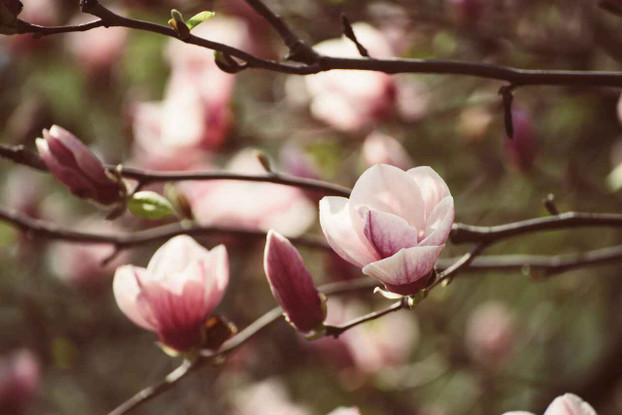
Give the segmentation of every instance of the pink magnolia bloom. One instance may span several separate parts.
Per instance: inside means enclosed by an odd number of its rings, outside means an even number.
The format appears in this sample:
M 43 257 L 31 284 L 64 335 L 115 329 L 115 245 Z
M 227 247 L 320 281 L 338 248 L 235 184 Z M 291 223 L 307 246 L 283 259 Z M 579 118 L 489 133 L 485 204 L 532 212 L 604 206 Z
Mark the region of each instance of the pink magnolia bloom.
M 91 74 L 105 72 L 119 60 L 127 43 L 127 29 L 123 28 L 114 27 L 112 28 L 99 28 L 81 32 L 68 34 L 66 39 L 69 51 L 74 57 L 77 63 Z M 76 18 L 72 20 L 71 24 L 85 23 L 93 20 L 92 16 L 80 13 Z
M 426 166 L 418 167 L 405 171 L 389 165 L 377 165 L 368 169 L 357 181 L 349 199 L 342 197 L 324 197 L 320 202 L 320 222 L 326 239 L 335 252 L 346 260 L 361 268 L 364 273 L 380 280 L 389 291 L 405 295 L 410 295 L 425 287 L 451 230 L 454 217 L 454 201 L 446 184 L 434 170 Z
M 133 322 L 143 328 L 155 332 L 162 344 L 177 351 L 183 352 L 200 345 L 203 325 L 222 297 L 228 283 L 229 275 L 228 255 L 225 247 L 221 244 L 210 251 L 200 245 L 189 236 L 182 235 L 173 238 L 159 248 L 151 259 L 146 269 L 130 265 L 119 267 L 115 274 L 113 285 L 114 296 L 121 311 Z
M 545 412 L 544 415 L 597 415 L 596 411 L 586 402 L 574 394 L 567 393 L 554 399 Z M 505 415 L 535 415 L 525 411 L 512 411 L 502 414 Z
M 348 70 L 337 70 L 305 77 L 306 86 L 311 99 L 310 107 L 311 113 L 314 117 L 341 131 L 352 132 L 358 131 L 377 121 L 390 113 L 395 101 L 395 81 L 390 75 L 379 72 Z M 357 23 L 352 26 L 358 39 L 368 50 L 371 56 L 378 58 L 389 58 L 392 54 L 392 47 L 382 34 L 371 26 L 364 23 Z M 313 46 L 317 51 L 329 56 L 342 57 L 356 57 L 360 56 L 354 44 L 348 38 L 342 37 L 325 41 Z
M 407 169 L 413 166 L 413 162 L 409 154 L 399 141 L 392 137 L 383 133 L 377 132 L 372 132 L 365 140 L 362 147 L 362 158 L 367 167 L 370 167 L 377 164 L 388 164 L 403 169 Z
M 0 359 L 0 413 L 5 414 L 19 415 L 26 412 L 28 406 L 34 397 L 37 386 L 40 380 L 40 368 L 39 363 L 35 356 L 27 350 L 21 350 L 10 355 Z
M 511 352 L 515 339 L 515 323 L 514 315 L 503 303 L 493 302 L 492 301 L 479 305 L 469 317 L 466 326 L 466 343 L 468 348 L 475 358 L 486 363 L 495 363 L 504 358 Z
M 264 254 L 264 268 L 272 293 L 286 314 L 288 321 L 300 332 L 307 333 L 319 328 L 322 324 L 326 316 L 324 301 L 314 284 L 311 275 L 303 262 L 302 258 L 296 248 L 284 237 L 271 229 L 267 235 L 267 239 Z
M 103 205 L 108 205 L 118 202 L 121 198 L 122 184 L 108 173 L 103 163 L 79 140 L 73 134 L 54 124 L 49 130 L 43 129 L 43 138 L 36 139 L 36 144 L 42 159 L 52 174 L 60 181 L 66 185 L 73 194 L 79 197 L 91 199 Z
M 199 223 L 207 226 L 216 225 L 232 226 L 244 228 L 266 230 L 273 229 L 287 236 L 297 236 L 305 232 L 313 223 L 316 217 L 316 211 L 312 203 L 305 197 L 305 193 L 299 189 L 293 187 L 269 183 L 256 183 L 237 181 L 212 181 L 210 182 L 185 182 L 180 187 L 181 191 L 187 196 L 195 216 Z M 252 149 L 245 149 L 236 155 L 228 164 L 225 170 L 239 173 L 260 174 L 265 172 Z

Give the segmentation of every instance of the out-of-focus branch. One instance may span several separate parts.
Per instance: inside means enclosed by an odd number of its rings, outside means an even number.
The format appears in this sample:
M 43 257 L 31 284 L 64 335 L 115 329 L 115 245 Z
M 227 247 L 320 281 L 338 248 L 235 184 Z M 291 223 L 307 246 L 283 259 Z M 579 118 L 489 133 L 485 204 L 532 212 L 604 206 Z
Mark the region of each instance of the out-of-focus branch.
M 106 165 L 107 169 L 112 173 L 117 174 L 128 179 L 137 180 L 141 187 L 148 184 L 153 183 L 172 181 L 196 181 L 219 180 L 229 180 L 259 182 L 266 182 L 296 187 L 306 190 L 319 192 L 327 195 L 350 196 L 350 189 L 333 183 L 272 172 L 264 174 L 242 174 L 218 171 L 163 172 L 146 170 L 116 165 Z M 25 165 L 46 172 L 47 168 L 38 154 L 21 146 L 0 145 L 0 157 L 8 159 L 16 163 Z
M 97 27 L 125 27 L 138 30 L 148 31 L 175 38 L 187 43 L 222 52 L 230 56 L 243 60 L 249 68 L 260 68 L 277 72 L 306 75 L 337 69 L 377 71 L 391 74 L 404 73 L 414 73 L 463 75 L 505 81 L 513 86 L 538 85 L 553 85 L 605 87 L 622 87 L 622 73 L 599 71 L 529 70 L 496 65 L 445 60 L 396 59 L 341 58 L 321 55 L 305 44 L 282 19 L 272 12 L 259 0 L 247 0 L 250 5 L 275 28 L 290 48 L 290 61 L 276 61 L 259 58 L 251 54 L 224 44 L 197 37 L 191 34 L 183 39 L 179 39 L 178 34 L 170 27 L 150 22 L 120 16 L 106 8 L 95 0 L 81 0 L 82 11 L 99 17 L 100 21 L 95 21 L 84 25 L 49 27 L 34 25 L 21 21 L 18 29 L 18 33 L 32 33 L 39 36 L 87 30 Z

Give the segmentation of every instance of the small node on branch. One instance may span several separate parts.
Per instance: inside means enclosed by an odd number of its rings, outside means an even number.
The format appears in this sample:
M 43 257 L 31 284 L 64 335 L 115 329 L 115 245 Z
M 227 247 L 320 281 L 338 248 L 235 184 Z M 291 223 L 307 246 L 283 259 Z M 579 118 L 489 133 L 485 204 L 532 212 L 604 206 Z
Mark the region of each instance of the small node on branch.
M 552 215 L 559 215 L 560 213 L 557 207 L 555 202 L 555 198 L 554 194 L 550 193 L 543 199 L 544 208 L 545 207 L 548 212 Z
M 256 149 L 254 151 L 255 158 L 256 157 L 263 168 L 267 173 L 273 173 L 273 171 L 269 157 L 263 151 Z
M 341 18 L 343 30 L 344 35 L 354 43 L 358 51 L 361 56 L 370 58 L 369 52 L 358 40 L 354 32 L 351 24 L 349 20 L 345 14 L 341 14 Z
M 190 30 L 186 24 L 181 13 L 175 9 L 171 9 L 171 18 L 168 22 L 171 27 L 173 28 L 177 35 L 181 40 L 186 40 L 190 35 Z
M 514 135 L 514 128 L 512 118 L 512 110 L 513 96 L 512 91 L 515 87 L 515 85 L 505 85 L 500 88 L 499 93 L 502 97 L 503 101 L 504 115 L 504 120 L 506 133 L 509 138 L 512 139 Z
M 290 47 L 290 53 L 286 56 L 286 60 L 298 62 L 308 64 L 313 64 L 319 61 L 320 57 L 313 49 L 312 47 L 302 40 L 297 40 L 295 44 Z
M 215 58 L 215 62 L 219 69 L 220 69 L 224 72 L 231 74 L 235 74 L 247 68 L 249 63 L 240 64 L 228 54 L 220 51 L 214 51 Z

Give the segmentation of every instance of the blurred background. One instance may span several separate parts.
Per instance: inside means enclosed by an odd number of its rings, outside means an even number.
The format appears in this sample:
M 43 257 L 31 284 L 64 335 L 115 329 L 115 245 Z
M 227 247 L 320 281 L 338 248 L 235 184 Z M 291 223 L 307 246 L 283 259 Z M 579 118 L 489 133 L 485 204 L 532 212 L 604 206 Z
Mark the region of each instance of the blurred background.
M 515 138 L 506 139 L 498 82 L 469 77 L 342 72 L 299 77 L 253 69 L 229 76 L 215 66 L 213 53 L 160 35 L 117 28 L 32 39 L 31 35 L 0 36 L 0 142 L 32 148 L 42 129 L 57 123 L 75 134 L 106 162 L 157 170 L 224 170 L 253 173 L 263 171 L 251 149 L 260 149 L 271 157 L 275 170 L 352 186 L 364 169 L 378 162 L 405 168 L 429 164 L 446 180 L 456 201 L 456 221 L 476 225 L 491 225 L 547 215 L 541 200 L 552 192 L 561 211 L 621 212 L 622 203 L 622 105 L 619 90 L 603 88 L 525 87 L 515 90 L 513 113 Z M 265 330 L 220 366 L 205 368 L 134 412 L 138 414 L 325 414 L 338 406 L 358 406 L 363 414 L 406 414 L 429 415 L 492 414 L 521 409 L 540 413 L 561 392 L 577 393 L 604 415 L 622 413 L 622 273 L 619 264 L 574 270 L 548 279 L 527 268 L 518 273 L 462 273 L 447 289 L 436 290 L 414 312 L 403 311 L 349 331 L 338 340 L 306 341 L 282 321 Z M 128 262 L 144 267 L 159 244 L 149 244 L 123 252 L 105 268 L 100 264 L 113 248 L 54 242 L 31 238 L 2 223 L 0 235 L 0 399 L 14 399 L 15 414 L 99 414 L 107 412 L 145 386 L 158 381 L 179 364 L 156 348 L 154 335 L 132 325 L 117 308 L 110 288 L 115 266 Z M 355 46 L 341 37 L 340 13 L 346 13 L 371 56 L 461 60 L 536 69 L 621 70 L 622 64 L 622 19 L 587 0 L 394 0 L 274 0 L 266 2 L 323 54 L 357 57 Z M 322 235 L 317 219 L 318 194 L 268 184 L 203 182 L 150 187 L 172 198 L 186 196 L 198 223 L 277 229 L 287 236 Z M 163 224 L 139 220 L 127 214 L 111 223 L 94 204 L 75 198 L 51 176 L 1 160 L 0 167 L 2 206 L 73 229 L 97 232 L 130 232 Z M 127 1 L 102 3 L 120 14 L 166 24 L 174 7 L 188 17 L 204 9 L 217 14 L 192 32 L 274 60 L 287 52 L 274 32 L 241 1 Z M 242 328 L 276 305 L 262 271 L 263 240 L 220 236 L 199 240 L 207 247 L 226 242 L 231 258 L 231 283 L 218 311 Z M 601 229 L 558 231 L 512 239 L 488 250 L 490 254 L 565 254 L 621 244 L 620 231 Z M 72 24 L 93 19 L 80 14 L 77 0 L 25 0 L 21 20 L 42 25 Z M 317 283 L 359 278 L 361 273 L 327 252 L 300 250 Z M 386 305 L 386 300 L 366 292 L 328 300 L 329 322 L 337 323 Z M 447 245 L 443 257 L 461 255 L 467 247 Z

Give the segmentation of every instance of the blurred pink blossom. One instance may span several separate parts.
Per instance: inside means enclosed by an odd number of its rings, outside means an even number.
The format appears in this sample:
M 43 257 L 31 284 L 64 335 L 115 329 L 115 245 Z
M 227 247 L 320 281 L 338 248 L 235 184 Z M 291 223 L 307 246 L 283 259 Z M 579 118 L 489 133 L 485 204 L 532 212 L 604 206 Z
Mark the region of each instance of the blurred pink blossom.
M 199 223 L 209 226 L 214 225 L 228 226 L 264 230 L 274 229 L 285 236 L 297 236 L 305 232 L 316 219 L 316 209 L 301 190 L 294 187 L 268 183 L 256 183 L 239 181 L 223 180 L 224 181 L 188 182 L 182 183 L 179 187 L 180 191 L 187 196 L 195 216 Z M 265 172 L 252 149 L 245 149 L 238 153 L 228 164 L 225 170 L 238 173 L 260 174 Z
M 311 98 L 310 109 L 313 116 L 318 119 L 341 131 L 354 132 L 362 129 L 384 117 L 390 113 L 395 101 L 396 89 L 394 80 L 390 75 L 380 72 L 349 70 L 337 70 L 305 77 L 306 86 Z M 353 25 L 354 32 L 359 40 L 368 50 L 371 56 L 378 58 L 390 58 L 393 54 L 392 47 L 379 31 L 365 23 L 357 23 Z M 329 56 L 342 57 L 356 57 L 360 56 L 354 44 L 348 38 L 342 37 L 324 41 L 314 46 L 318 52 Z
M 229 267 L 227 251 L 222 244 L 209 251 L 187 235 L 180 235 L 171 239 L 157 250 L 151 259 L 146 269 L 130 265 L 119 267 L 115 274 L 113 285 L 114 296 L 120 309 L 132 322 L 145 329 L 155 332 L 163 345 L 178 352 L 183 352 L 201 345 L 203 325 L 222 297 L 229 281 Z
M 516 337 L 515 317 L 505 304 L 498 302 L 491 301 L 479 305 L 472 313 L 469 317 L 466 324 L 466 344 L 468 349 L 477 360 L 492 365 L 497 363 L 507 357 L 512 351 Z
M 448 0 L 449 9 L 454 18 L 460 23 L 467 24 L 474 24 L 479 20 L 484 10 L 484 4 L 482 0 Z
M 423 166 L 404 171 L 396 167 L 383 164 L 373 166 L 364 172 L 354 186 L 350 198 L 338 197 L 324 197 L 320 203 L 320 222 L 326 239 L 335 252 L 344 259 L 361 268 L 364 273 L 380 280 L 388 290 L 399 294 L 410 295 L 424 288 L 449 235 L 454 217 L 454 203 L 449 190 L 442 178 L 431 167 Z
M 8 207 L 28 216 L 35 218 L 40 217 L 39 205 L 41 200 L 44 196 L 43 188 L 40 182 L 41 174 L 30 168 L 20 166 L 16 166 L 7 173 L 3 194 Z
M 622 95 L 621 93 L 617 106 L 617 113 L 618 119 L 621 125 L 622 125 Z
M 417 346 L 420 334 L 418 322 L 412 313 L 392 313 L 378 320 L 358 326 L 343 333 L 338 339 L 324 338 L 309 344 L 327 355 L 337 352 L 334 356 L 339 363 L 343 364 L 343 359 L 340 348 L 345 349 L 354 368 L 363 374 L 372 375 L 389 366 L 396 366 L 407 362 L 411 353 Z M 327 324 L 339 325 L 361 316 L 369 312 L 363 305 L 355 301 L 346 302 L 330 298 L 327 307 L 328 314 L 326 320 Z
M 40 381 L 40 366 L 38 360 L 32 353 L 27 350 L 19 350 L 7 356 L 3 356 L 0 360 L 0 413 L 10 415 L 19 415 L 25 413 L 30 403 L 33 399 L 38 385 Z
M 68 49 L 73 56 L 75 60 L 85 71 L 91 75 L 100 75 L 112 67 L 120 58 L 123 52 L 127 42 L 127 29 L 123 28 L 113 27 L 111 28 L 99 28 L 81 32 L 67 34 L 66 40 Z M 69 24 L 77 24 L 84 23 L 94 20 L 93 16 L 80 13 Z
M 271 378 L 249 386 L 242 390 L 235 393 L 234 400 L 234 409 L 233 413 L 236 415 L 252 415 L 259 414 L 282 415 L 309 415 L 312 413 L 306 408 L 294 403 L 289 399 L 285 385 L 279 380 L 275 378 Z
M 267 237 L 264 254 L 264 270 L 274 296 L 282 308 L 289 322 L 298 330 L 303 333 L 308 333 L 320 328 L 326 316 L 325 300 L 320 294 L 314 284 L 311 275 L 306 267 L 300 254 L 290 241 L 273 230 L 269 230 Z
M 389 135 L 376 131 L 367 136 L 362 147 L 362 158 L 366 166 L 370 167 L 376 164 L 388 164 L 403 169 L 407 169 L 413 167 L 413 162 L 409 154 L 399 141 Z
M 101 263 L 114 252 L 114 247 L 109 244 L 89 244 L 56 242 L 50 245 L 49 257 L 52 271 L 65 283 L 71 286 L 78 286 L 85 287 L 99 282 L 113 275 L 115 268 L 126 262 L 129 256 L 128 251 L 122 251 L 115 256 L 113 260 L 106 264 Z M 102 220 L 86 219 L 75 226 L 82 231 L 106 234 L 111 234 L 118 230 L 118 226 L 111 222 Z
M 545 412 L 544 415 L 597 415 L 596 411 L 586 402 L 574 394 L 567 393 L 554 399 Z M 525 411 L 512 411 L 502 414 L 505 415 L 535 415 Z
M 311 156 L 292 139 L 281 146 L 281 150 L 279 155 L 280 163 L 284 171 L 294 176 L 313 179 L 320 179 L 320 168 Z

